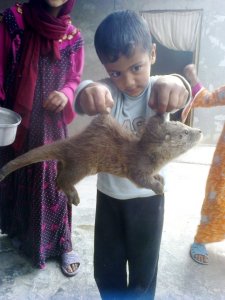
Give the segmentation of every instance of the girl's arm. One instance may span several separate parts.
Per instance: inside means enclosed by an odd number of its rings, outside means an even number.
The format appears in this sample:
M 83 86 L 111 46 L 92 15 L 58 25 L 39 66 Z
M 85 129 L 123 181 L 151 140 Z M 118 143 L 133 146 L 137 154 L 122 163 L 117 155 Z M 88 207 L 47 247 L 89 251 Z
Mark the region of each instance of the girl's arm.
M 193 108 L 202 107 L 207 107 L 220 106 L 225 105 L 225 85 L 211 92 L 206 89 L 207 88 L 202 88 L 196 95 L 193 100 L 193 104 L 192 106 Z
M 64 118 L 66 123 L 69 124 L 73 119 L 75 115 L 74 107 L 75 93 L 78 86 L 81 80 L 82 72 L 83 74 L 84 60 L 84 49 L 82 37 L 81 36 L 79 31 L 76 36 L 76 43 L 80 43 L 77 50 L 71 54 L 70 58 L 71 60 L 71 66 L 69 71 L 67 75 L 66 82 L 62 89 L 58 91 L 63 93 L 67 96 L 68 100 L 67 104 L 64 109 Z
M 0 102 L 5 100 L 4 82 L 5 78 L 6 67 L 9 53 L 11 46 L 11 40 L 9 34 L 3 21 L 3 18 L 1 14 L 0 16 L 0 46 L 1 44 L 0 51 Z

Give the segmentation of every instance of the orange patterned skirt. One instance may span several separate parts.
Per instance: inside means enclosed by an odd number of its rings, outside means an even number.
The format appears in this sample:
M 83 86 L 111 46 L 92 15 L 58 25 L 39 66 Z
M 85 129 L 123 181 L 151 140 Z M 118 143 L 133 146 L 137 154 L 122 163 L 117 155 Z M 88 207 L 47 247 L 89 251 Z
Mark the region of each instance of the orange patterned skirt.
M 222 132 L 217 144 L 212 163 L 207 180 L 205 193 L 205 197 L 202 208 L 201 213 L 201 222 L 198 227 L 197 232 L 195 238 L 195 242 L 200 243 L 206 243 L 217 242 L 225 239 L 225 125 Z

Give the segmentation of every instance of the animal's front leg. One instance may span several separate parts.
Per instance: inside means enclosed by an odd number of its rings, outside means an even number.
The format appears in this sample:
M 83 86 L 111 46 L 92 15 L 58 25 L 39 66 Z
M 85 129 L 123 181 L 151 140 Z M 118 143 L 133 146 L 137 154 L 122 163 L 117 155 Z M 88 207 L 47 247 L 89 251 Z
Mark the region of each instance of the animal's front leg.
M 69 184 L 63 185 L 59 185 L 57 182 L 57 185 L 58 189 L 63 191 L 67 197 L 68 198 L 68 202 L 71 206 L 73 204 L 77 206 L 80 202 L 80 199 L 78 193 L 76 189 L 73 185 L 67 185 Z
M 58 162 L 57 166 L 58 172 L 57 178 L 56 180 L 56 184 L 59 190 L 62 190 L 66 195 L 68 199 L 68 203 L 71 205 L 73 204 L 77 206 L 80 202 L 80 199 L 77 191 L 75 187 L 74 186 L 74 182 L 70 180 L 72 180 L 73 179 L 71 171 L 69 168 L 65 168 L 61 162 Z
M 65 191 L 65 186 L 63 190 L 66 195 L 67 195 L 68 201 L 70 205 L 74 204 L 76 206 L 80 203 L 80 199 L 77 191 L 75 187 L 73 185 L 73 189 L 72 186 L 70 190 L 67 188 Z
M 140 170 L 133 172 L 131 180 L 139 186 L 142 187 L 146 188 L 151 189 L 157 194 L 163 194 L 164 190 L 164 178 L 160 175 L 159 174 L 153 175 L 151 173 L 141 170 Z

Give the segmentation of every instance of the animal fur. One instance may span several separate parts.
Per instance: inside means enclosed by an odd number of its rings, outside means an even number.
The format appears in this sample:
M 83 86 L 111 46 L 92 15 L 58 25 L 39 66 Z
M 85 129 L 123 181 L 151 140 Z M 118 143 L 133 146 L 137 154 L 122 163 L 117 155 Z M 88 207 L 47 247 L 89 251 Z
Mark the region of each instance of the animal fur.
M 0 169 L 0 182 L 12 172 L 27 165 L 46 160 L 57 160 L 57 176 L 56 183 L 57 187 L 65 193 L 69 202 L 78 205 L 80 201 L 75 185 L 86 176 L 95 174 L 101 172 L 105 172 L 122 177 L 126 177 L 136 184 L 137 186 L 152 189 L 155 193 L 159 194 L 163 193 L 164 182 L 163 177 L 158 174 L 159 170 L 170 161 L 188 150 L 198 143 L 202 135 L 199 129 L 189 127 L 179 122 L 169 121 L 165 121 L 161 116 L 154 116 L 150 118 L 143 131 L 141 138 L 123 128 L 109 115 L 98 115 L 87 127 L 82 133 L 69 138 L 35 148 L 9 162 Z

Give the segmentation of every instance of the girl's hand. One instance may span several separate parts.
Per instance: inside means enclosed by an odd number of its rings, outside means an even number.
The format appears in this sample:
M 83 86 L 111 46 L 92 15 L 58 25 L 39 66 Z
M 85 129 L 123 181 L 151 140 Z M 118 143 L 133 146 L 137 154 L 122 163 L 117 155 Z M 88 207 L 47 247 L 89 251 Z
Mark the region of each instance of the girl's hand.
M 56 113 L 58 113 L 62 111 L 66 105 L 68 101 L 68 99 L 66 95 L 64 93 L 56 91 L 54 91 L 50 93 L 47 99 L 44 103 L 43 107 L 48 110 L 52 111 Z
M 166 75 L 158 78 L 155 83 L 154 83 L 149 101 L 149 106 L 159 114 L 163 114 L 167 112 L 172 112 L 179 109 L 183 108 L 185 105 L 189 96 L 189 92 L 180 78 L 176 76 L 170 75 Z
M 191 87 L 194 87 L 198 82 L 199 84 L 199 80 L 197 76 L 197 72 L 194 64 L 190 64 L 186 65 L 183 71 L 185 77 L 188 81 L 190 83 Z

